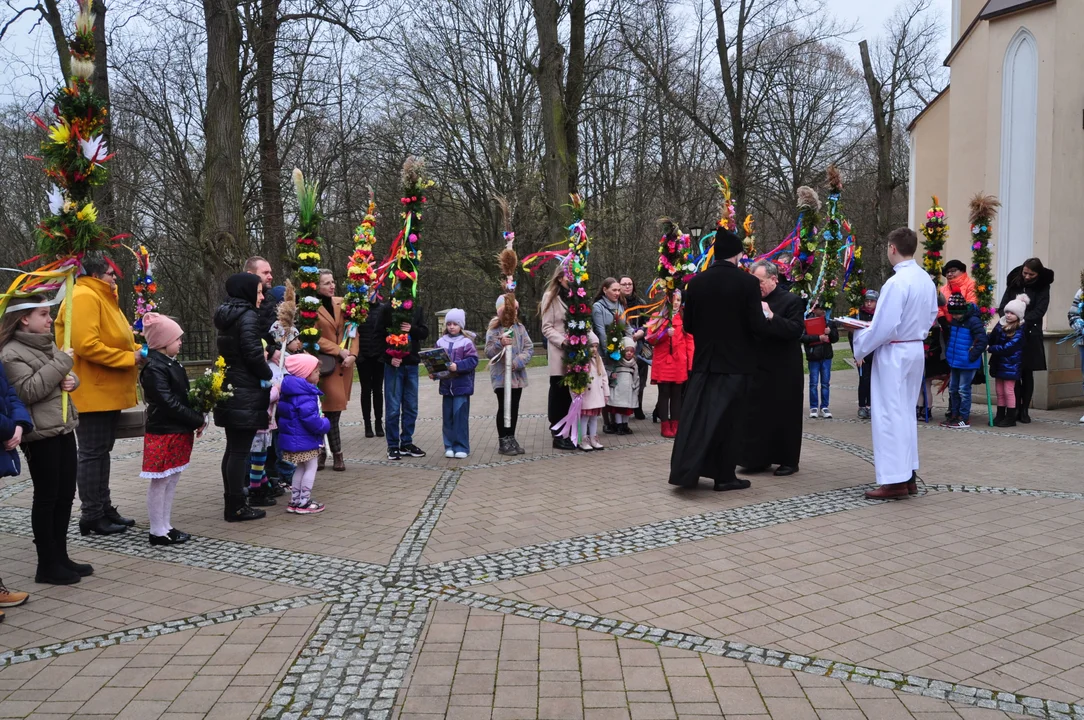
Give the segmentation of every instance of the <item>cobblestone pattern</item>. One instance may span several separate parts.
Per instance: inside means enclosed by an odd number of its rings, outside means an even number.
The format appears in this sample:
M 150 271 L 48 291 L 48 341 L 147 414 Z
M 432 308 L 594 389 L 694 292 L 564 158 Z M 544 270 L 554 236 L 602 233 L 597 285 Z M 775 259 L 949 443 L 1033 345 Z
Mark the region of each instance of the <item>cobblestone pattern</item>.
M 155 623 L 116 632 L 77 639 L 71 641 L 8 651 L 0 653 L 0 667 L 51 658 L 79 651 L 98 649 L 210 626 L 232 622 L 262 615 L 295 609 L 326 602 L 319 593 L 278 601 L 224 610 L 214 611 L 159 623 Z
M 1084 704 L 1073 704 L 845 663 L 715 638 L 711 638 L 630 622 L 578 613 L 454 588 L 428 590 L 424 596 L 478 608 L 646 642 L 661 646 L 708 654 L 866 685 L 983 708 L 1055 720 L 1084 720 Z
M 448 470 L 443 473 L 431 491 L 416 518 L 405 532 L 388 565 L 384 577 L 385 583 L 392 583 L 399 579 L 404 571 L 411 571 L 418 566 L 421 556 L 443 509 L 446 505 L 462 474 L 463 470 Z

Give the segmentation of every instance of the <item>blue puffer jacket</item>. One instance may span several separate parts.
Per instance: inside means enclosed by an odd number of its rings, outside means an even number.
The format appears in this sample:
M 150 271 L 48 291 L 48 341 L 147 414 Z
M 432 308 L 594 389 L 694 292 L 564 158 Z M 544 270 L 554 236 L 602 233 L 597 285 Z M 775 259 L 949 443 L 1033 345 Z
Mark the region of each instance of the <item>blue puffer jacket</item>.
M 6 442 L 14 436 L 17 427 L 22 426 L 24 435 L 33 430 L 33 423 L 31 417 L 24 404 L 18 396 L 14 387 L 10 384 L 2 366 L 0 366 L 0 442 Z M 0 449 L 0 477 L 15 476 L 19 475 L 21 471 L 21 465 L 17 449 L 8 451 Z
M 457 336 L 444 335 L 437 341 L 437 346 L 444 349 L 448 355 L 450 362 L 456 364 L 457 370 L 446 377 L 441 378 L 439 382 L 439 393 L 443 396 L 472 396 L 474 392 L 475 371 L 479 362 L 479 358 L 472 337 L 464 333 Z
M 282 382 L 277 410 L 278 438 L 280 450 L 288 452 L 302 452 L 314 450 L 322 446 L 324 436 L 330 431 L 330 421 L 321 415 L 318 400 L 322 393 L 319 389 L 305 380 L 292 375 L 285 375 Z
M 990 371 L 992 376 L 999 379 L 1014 380 L 1018 379 L 1020 375 L 1023 356 L 1025 335 L 1025 327 L 1023 321 L 1010 339 L 1000 321 L 989 334 Z
M 987 345 L 987 336 L 977 308 L 974 304 L 969 304 L 966 311 L 961 315 L 951 317 L 949 341 L 946 353 L 947 361 L 951 369 L 977 369 L 982 366 L 981 357 Z

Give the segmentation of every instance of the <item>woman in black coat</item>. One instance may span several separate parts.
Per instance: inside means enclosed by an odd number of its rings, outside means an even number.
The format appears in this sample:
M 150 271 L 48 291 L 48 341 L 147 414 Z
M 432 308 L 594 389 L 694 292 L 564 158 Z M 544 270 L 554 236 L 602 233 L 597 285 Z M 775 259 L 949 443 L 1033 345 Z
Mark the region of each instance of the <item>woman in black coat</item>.
M 224 489 L 225 508 L 224 517 L 229 522 L 259 519 L 265 516 L 265 511 L 249 507 L 244 491 L 249 471 L 249 454 L 256 431 L 269 428 L 270 384 L 272 373 L 264 352 L 262 341 L 266 328 L 262 327 L 257 311 L 262 301 L 262 286 L 258 276 L 246 273 L 231 275 L 226 281 L 227 299 L 215 312 L 214 323 L 218 331 L 217 348 L 226 363 L 225 384 L 232 387 L 233 395 L 214 409 L 215 425 L 224 428 L 227 442 L 221 466 Z
M 383 389 L 384 367 L 382 359 L 386 346 L 386 330 L 378 326 L 380 305 L 373 303 L 366 320 L 358 330 L 359 340 L 359 352 L 357 366 L 357 371 L 361 387 L 361 403 L 366 438 L 384 437 L 383 421 Z
M 1008 274 L 1005 291 L 998 309 L 999 315 L 1003 315 L 1006 304 L 1021 294 L 1028 295 L 1029 301 L 1024 319 L 1026 324 L 1024 346 L 1020 378 L 1016 388 L 1018 422 L 1030 424 L 1029 410 L 1034 391 L 1034 372 L 1047 370 L 1043 336 L 1043 319 L 1049 307 L 1050 289 L 1054 279 L 1054 271 L 1044 267 L 1039 258 L 1029 258 L 1020 266 L 1014 269 Z

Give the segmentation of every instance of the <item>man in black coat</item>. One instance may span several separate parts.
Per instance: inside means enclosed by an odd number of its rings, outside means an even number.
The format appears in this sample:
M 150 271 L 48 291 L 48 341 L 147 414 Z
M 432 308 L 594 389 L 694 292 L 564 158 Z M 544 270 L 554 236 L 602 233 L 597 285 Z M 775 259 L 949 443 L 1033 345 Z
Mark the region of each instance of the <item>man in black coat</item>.
M 804 374 L 801 339 L 805 331 L 804 315 L 805 303 L 801 297 L 784 289 L 779 283 L 779 271 L 776 265 L 766 260 L 753 264 L 753 274 L 760 284 L 760 294 L 774 315 L 768 327 L 756 340 L 756 371 L 753 381 L 752 396 L 756 401 L 749 404 L 747 416 L 743 426 L 745 434 L 740 463 L 744 472 L 761 472 L 778 463 L 775 475 L 784 476 L 797 473 L 801 451 Z
M 755 334 L 768 332 L 770 310 L 762 303 L 758 281 L 737 266 L 743 251 L 742 242 L 732 233 L 720 230 L 715 239 L 715 254 L 720 260 L 691 280 L 684 295 L 684 330 L 694 336 L 696 348 L 671 460 L 670 484 L 695 488 L 701 476 L 712 478 L 717 491 L 749 488 L 750 483 L 735 476 L 740 442 L 740 428 L 745 419 L 747 398 L 756 367 Z

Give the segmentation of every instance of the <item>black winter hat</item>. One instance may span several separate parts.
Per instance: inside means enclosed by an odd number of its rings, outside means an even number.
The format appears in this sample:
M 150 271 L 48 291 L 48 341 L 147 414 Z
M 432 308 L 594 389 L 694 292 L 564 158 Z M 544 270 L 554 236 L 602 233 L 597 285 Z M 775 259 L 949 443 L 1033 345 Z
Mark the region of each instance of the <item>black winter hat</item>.
M 715 247 L 715 257 L 723 259 L 728 259 L 744 253 L 744 247 L 737 235 L 727 230 L 719 229 L 716 234 L 714 245 Z
M 946 273 L 951 270 L 955 269 L 966 274 L 967 269 L 964 263 L 956 258 L 947 262 L 943 266 L 943 273 Z

